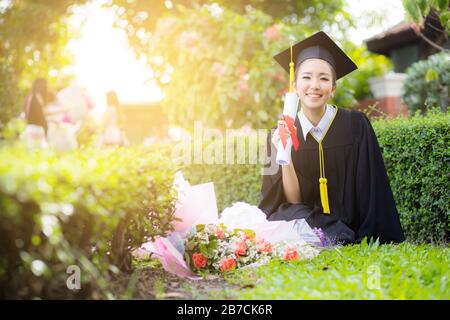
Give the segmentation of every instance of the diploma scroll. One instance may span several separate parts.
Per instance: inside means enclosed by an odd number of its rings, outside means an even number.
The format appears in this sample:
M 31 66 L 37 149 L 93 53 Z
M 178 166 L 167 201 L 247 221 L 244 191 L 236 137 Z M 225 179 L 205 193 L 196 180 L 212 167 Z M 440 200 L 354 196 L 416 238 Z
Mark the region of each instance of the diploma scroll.
M 283 115 L 287 115 L 293 119 L 295 119 L 297 113 L 298 105 L 298 95 L 295 93 L 286 93 L 285 98 L 283 111 Z M 278 144 L 277 152 L 276 161 L 278 165 L 288 165 L 290 157 L 292 145 L 292 139 L 288 139 L 285 148 L 282 143 L 281 139 Z

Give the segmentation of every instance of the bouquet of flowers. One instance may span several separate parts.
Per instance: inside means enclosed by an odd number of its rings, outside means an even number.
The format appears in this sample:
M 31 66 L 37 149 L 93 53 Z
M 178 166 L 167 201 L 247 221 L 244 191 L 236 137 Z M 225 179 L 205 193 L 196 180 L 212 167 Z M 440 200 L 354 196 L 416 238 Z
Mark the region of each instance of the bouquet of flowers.
M 318 255 L 321 250 L 317 247 L 300 242 L 281 241 L 275 244 L 263 238 L 257 237 L 252 229 L 233 229 L 229 230 L 224 224 L 217 225 L 211 224 L 197 224 L 195 230 L 185 239 L 185 249 L 184 258 L 192 270 L 197 273 L 217 273 L 224 272 L 253 265 L 259 265 L 267 263 L 272 259 L 291 260 L 311 259 Z
M 273 259 L 279 259 L 284 261 L 310 259 L 315 258 L 329 243 L 321 229 L 311 229 L 304 219 L 288 221 L 268 221 L 265 214 L 256 206 L 243 202 L 237 202 L 222 211 L 219 220 L 215 198 L 213 183 L 191 186 L 178 171 L 174 184 L 179 194 L 176 212 L 178 220 L 174 225 L 174 232 L 163 238 L 158 236 L 154 242 L 145 243 L 136 253 L 154 253 L 160 260 L 165 270 L 176 275 L 193 279 L 199 279 L 198 274 L 221 273 L 235 269 L 266 264 Z

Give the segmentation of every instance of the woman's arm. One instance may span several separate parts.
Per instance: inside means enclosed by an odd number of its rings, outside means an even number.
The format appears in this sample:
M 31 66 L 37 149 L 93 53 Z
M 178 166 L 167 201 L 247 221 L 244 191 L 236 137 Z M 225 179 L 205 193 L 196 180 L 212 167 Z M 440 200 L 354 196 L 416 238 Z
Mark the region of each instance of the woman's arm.
M 298 180 L 292 160 L 291 158 L 288 165 L 281 166 L 282 170 L 282 178 L 283 190 L 287 201 L 291 203 L 302 203 L 300 188 Z M 273 134 L 272 142 L 276 149 L 280 140 L 278 127 Z M 289 138 L 290 136 L 289 130 L 286 124 L 283 120 L 279 120 L 279 124 L 284 124 L 284 130 L 286 130 L 286 134 Z

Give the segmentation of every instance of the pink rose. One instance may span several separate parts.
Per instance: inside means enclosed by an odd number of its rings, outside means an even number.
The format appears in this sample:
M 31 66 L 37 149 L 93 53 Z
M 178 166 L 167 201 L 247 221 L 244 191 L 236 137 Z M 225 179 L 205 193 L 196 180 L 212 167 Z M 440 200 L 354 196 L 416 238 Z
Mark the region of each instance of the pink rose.
M 179 40 L 179 45 L 184 48 L 189 49 L 193 48 L 197 42 L 199 37 L 197 33 L 193 31 L 184 31 L 180 36 L 178 40 Z
M 224 236 L 224 232 L 222 228 L 218 227 L 215 232 L 215 235 L 220 239 L 222 239 Z
M 236 268 L 236 262 L 233 258 L 229 257 L 231 258 L 225 258 L 221 261 L 220 265 L 220 269 L 223 273 L 223 271 L 228 271 L 232 269 Z
M 201 253 L 194 253 L 192 256 L 193 261 L 194 265 L 195 268 L 200 269 L 198 268 L 203 268 L 206 266 L 207 262 L 207 260 L 205 256 Z
M 285 253 L 284 251 L 283 259 L 287 261 L 292 260 L 296 260 L 300 257 L 299 256 L 297 249 L 293 248 L 286 248 Z
M 225 73 L 225 69 L 224 65 L 218 62 L 214 62 L 212 66 L 212 72 L 218 75 L 219 76 L 223 76 Z
M 224 236 L 224 232 L 222 228 L 218 226 L 212 225 L 208 225 L 208 229 L 210 233 L 216 236 L 217 238 L 222 239 Z
M 245 255 L 247 250 L 247 246 L 245 240 L 240 242 L 239 242 L 235 244 L 235 249 L 234 253 L 238 256 L 240 256 Z
M 274 25 L 275 26 L 268 27 L 265 31 L 263 35 L 264 35 L 264 37 L 270 40 L 276 41 L 281 40 L 281 34 L 277 27 Z
M 270 253 L 272 250 L 272 246 L 270 242 L 263 239 L 263 240 L 258 241 L 258 250 L 261 252 Z

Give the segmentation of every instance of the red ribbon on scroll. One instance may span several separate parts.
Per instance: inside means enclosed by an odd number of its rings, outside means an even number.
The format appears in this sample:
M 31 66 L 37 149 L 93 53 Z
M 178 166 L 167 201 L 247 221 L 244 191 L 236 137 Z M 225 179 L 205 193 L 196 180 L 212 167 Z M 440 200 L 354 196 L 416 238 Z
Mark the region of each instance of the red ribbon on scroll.
M 290 132 L 291 139 L 293 144 L 294 150 L 297 151 L 299 146 L 299 142 L 297 136 L 296 131 L 294 127 L 294 119 L 291 117 L 287 115 L 282 115 L 282 120 L 284 120 L 285 121 Z M 281 125 L 279 125 L 279 130 L 280 138 L 282 142 L 284 148 L 286 148 L 287 138 L 286 134 L 285 136 L 285 132 L 281 127 Z

